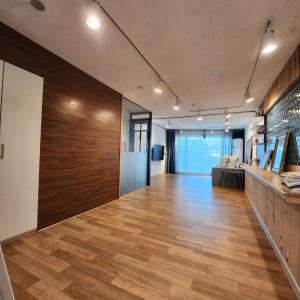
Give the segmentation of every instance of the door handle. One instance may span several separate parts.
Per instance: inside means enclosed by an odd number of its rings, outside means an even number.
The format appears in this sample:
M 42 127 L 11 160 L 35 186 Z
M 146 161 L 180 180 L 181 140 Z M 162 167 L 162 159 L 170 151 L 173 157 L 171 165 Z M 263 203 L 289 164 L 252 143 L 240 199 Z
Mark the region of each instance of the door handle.
M 5 148 L 4 144 L 1 144 L 0 149 L 1 147 L 0 152 L 0 159 L 4 159 L 4 152 Z

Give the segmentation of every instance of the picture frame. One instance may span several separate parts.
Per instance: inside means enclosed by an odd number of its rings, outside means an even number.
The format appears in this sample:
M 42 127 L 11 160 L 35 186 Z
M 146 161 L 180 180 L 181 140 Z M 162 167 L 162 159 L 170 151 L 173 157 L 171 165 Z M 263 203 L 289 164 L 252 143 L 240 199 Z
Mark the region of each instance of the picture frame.
M 266 170 L 271 162 L 273 151 L 274 150 L 268 150 L 264 153 L 263 157 L 260 160 L 258 166 L 258 168 L 265 170 Z
M 271 166 L 270 171 L 277 174 L 281 174 L 284 166 L 286 154 L 287 147 L 289 136 L 289 132 L 286 132 L 286 133 L 276 138 L 274 153 Z

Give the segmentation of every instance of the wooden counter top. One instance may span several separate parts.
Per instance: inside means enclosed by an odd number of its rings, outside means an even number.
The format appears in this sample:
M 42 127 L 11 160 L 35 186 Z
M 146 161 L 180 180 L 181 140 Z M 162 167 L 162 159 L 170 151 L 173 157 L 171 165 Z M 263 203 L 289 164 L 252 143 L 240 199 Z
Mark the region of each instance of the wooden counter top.
M 293 204 L 299 204 L 300 206 L 300 194 L 296 194 L 289 191 L 288 188 L 281 184 L 280 177 L 280 175 L 272 173 L 266 170 L 259 169 L 258 167 L 254 167 L 249 165 L 243 165 L 242 167 L 245 171 L 247 173 L 251 175 L 266 186 L 268 187 L 274 192 L 280 196 L 287 202 Z

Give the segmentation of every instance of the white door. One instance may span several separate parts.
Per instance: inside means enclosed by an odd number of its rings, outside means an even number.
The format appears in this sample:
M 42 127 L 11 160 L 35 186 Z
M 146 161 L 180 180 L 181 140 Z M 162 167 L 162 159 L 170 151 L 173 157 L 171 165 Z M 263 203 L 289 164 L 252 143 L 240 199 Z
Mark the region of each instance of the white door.
M 16 299 L 14 297 L 12 288 L 10 282 L 9 277 L 6 266 L 3 254 L 2 255 L 2 250 L 0 245 L 0 300 L 12 300 Z
M 7 63 L 4 63 L 2 94 L 1 125 L 0 130 L 0 143 L 2 145 L 2 158 L 0 158 L 0 241 L 5 240 L 34 229 L 37 227 L 38 193 L 39 171 L 40 149 L 41 117 L 42 109 L 43 78 Z

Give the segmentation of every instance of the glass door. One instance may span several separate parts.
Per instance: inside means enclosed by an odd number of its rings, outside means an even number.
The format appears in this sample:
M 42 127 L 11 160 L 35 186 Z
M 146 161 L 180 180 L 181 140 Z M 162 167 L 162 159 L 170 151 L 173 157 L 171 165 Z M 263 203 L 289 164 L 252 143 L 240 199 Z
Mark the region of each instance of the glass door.
M 150 176 L 149 164 L 150 154 L 150 146 L 151 120 L 151 113 L 127 100 L 123 100 L 122 112 L 121 145 L 120 193 L 120 195 L 124 195 L 128 193 L 144 187 L 149 184 Z

